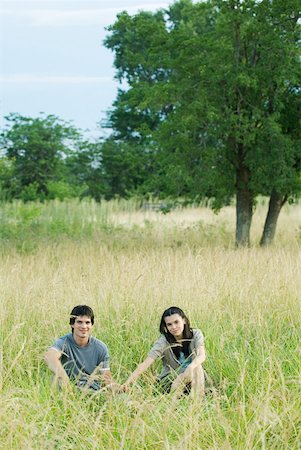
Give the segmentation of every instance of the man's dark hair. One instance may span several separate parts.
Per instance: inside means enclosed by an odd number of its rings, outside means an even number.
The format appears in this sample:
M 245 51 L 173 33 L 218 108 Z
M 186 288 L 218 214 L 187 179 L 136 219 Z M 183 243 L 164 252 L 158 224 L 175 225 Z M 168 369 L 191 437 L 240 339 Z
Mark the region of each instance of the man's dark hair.
M 74 325 L 76 317 L 81 316 L 86 316 L 90 318 L 91 320 L 92 326 L 94 323 L 94 313 L 91 307 L 90 307 L 86 305 L 78 305 L 73 308 L 70 314 L 70 318 L 69 322 L 73 331 L 72 325 Z

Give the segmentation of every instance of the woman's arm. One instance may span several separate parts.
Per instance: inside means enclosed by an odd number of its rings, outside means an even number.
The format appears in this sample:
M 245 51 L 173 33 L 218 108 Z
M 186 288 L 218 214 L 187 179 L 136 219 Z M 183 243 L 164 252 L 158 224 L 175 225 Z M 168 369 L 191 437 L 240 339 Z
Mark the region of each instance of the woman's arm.
M 188 365 L 184 372 L 180 373 L 175 379 L 172 384 L 172 389 L 177 389 L 181 383 L 188 383 L 192 381 L 194 374 L 194 370 L 199 367 L 202 367 L 202 365 L 206 358 L 204 345 L 200 345 L 196 351 L 196 356 L 192 362 Z
M 50 370 L 54 373 L 55 377 L 56 380 L 61 387 L 67 387 L 70 383 L 69 378 L 62 365 L 60 360 L 62 353 L 53 348 L 50 348 L 45 354 L 44 359 L 46 363 Z
M 187 368 L 189 367 L 192 369 L 193 369 L 201 365 L 202 365 L 206 358 L 205 349 L 204 345 L 202 345 L 198 347 L 196 351 L 196 356 L 195 358 Z
M 138 365 L 138 366 L 134 371 L 128 378 L 124 384 L 123 385 L 124 388 L 126 389 L 131 384 L 135 382 L 139 377 L 142 373 L 144 373 L 152 364 L 156 360 L 148 356 L 142 363 Z

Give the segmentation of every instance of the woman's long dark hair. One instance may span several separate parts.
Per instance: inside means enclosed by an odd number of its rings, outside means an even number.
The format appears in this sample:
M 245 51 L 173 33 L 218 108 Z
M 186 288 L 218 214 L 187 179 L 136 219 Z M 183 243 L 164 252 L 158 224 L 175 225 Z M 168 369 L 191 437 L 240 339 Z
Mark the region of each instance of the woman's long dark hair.
M 181 350 L 184 354 L 187 358 L 190 354 L 190 350 L 189 345 L 193 336 L 192 331 L 190 327 L 190 323 L 188 318 L 182 310 L 178 307 L 172 306 L 164 311 L 162 315 L 159 329 L 161 334 L 165 334 L 164 335 L 169 343 L 175 345 L 171 345 L 172 350 L 178 360 Z M 168 331 L 166 325 L 165 318 L 175 314 L 179 314 L 185 321 L 183 333 L 183 339 L 181 343 L 176 341 L 175 337 Z

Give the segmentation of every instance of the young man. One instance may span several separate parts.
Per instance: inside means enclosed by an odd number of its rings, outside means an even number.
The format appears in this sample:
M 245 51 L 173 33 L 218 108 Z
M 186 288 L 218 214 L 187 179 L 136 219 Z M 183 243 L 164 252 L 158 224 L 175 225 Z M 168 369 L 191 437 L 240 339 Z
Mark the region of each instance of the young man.
M 56 382 L 62 387 L 68 387 L 71 380 L 80 388 L 89 388 L 95 390 L 99 390 L 103 384 L 112 390 L 117 391 L 119 386 L 112 378 L 109 363 L 109 353 L 107 347 L 104 343 L 90 335 L 94 322 L 94 314 L 92 309 L 86 305 L 77 305 L 71 312 L 70 318 L 71 332 L 56 340 L 48 350 L 45 355 L 45 360 L 50 370 L 54 373 Z

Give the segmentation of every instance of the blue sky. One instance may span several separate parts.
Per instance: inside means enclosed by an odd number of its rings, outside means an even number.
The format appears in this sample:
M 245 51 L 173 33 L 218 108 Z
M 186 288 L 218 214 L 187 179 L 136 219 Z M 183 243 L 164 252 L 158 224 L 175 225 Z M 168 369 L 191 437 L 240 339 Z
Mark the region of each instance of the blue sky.
M 72 121 L 75 126 L 84 130 L 89 128 L 91 136 L 106 135 L 106 131 L 100 131 L 98 124 L 105 117 L 105 113 L 110 107 L 116 95 L 118 83 L 114 80 L 113 54 L 103 46 L 102 42 L 106 35 L 105 27 L 113 23 L 118 12 L 125 10 L 134 15 L 140 9 L 154 11 L 161 7 L 167 7 L 173 1 L 149 0 L 0 0 L 0 61 L 1 65 L 0 80 L 0 97 L 1 127 L 3 123 L 3 117 L 12 111 L 35 118 L 41 112 L 48 114 L 54 114 L 67 121 Z

